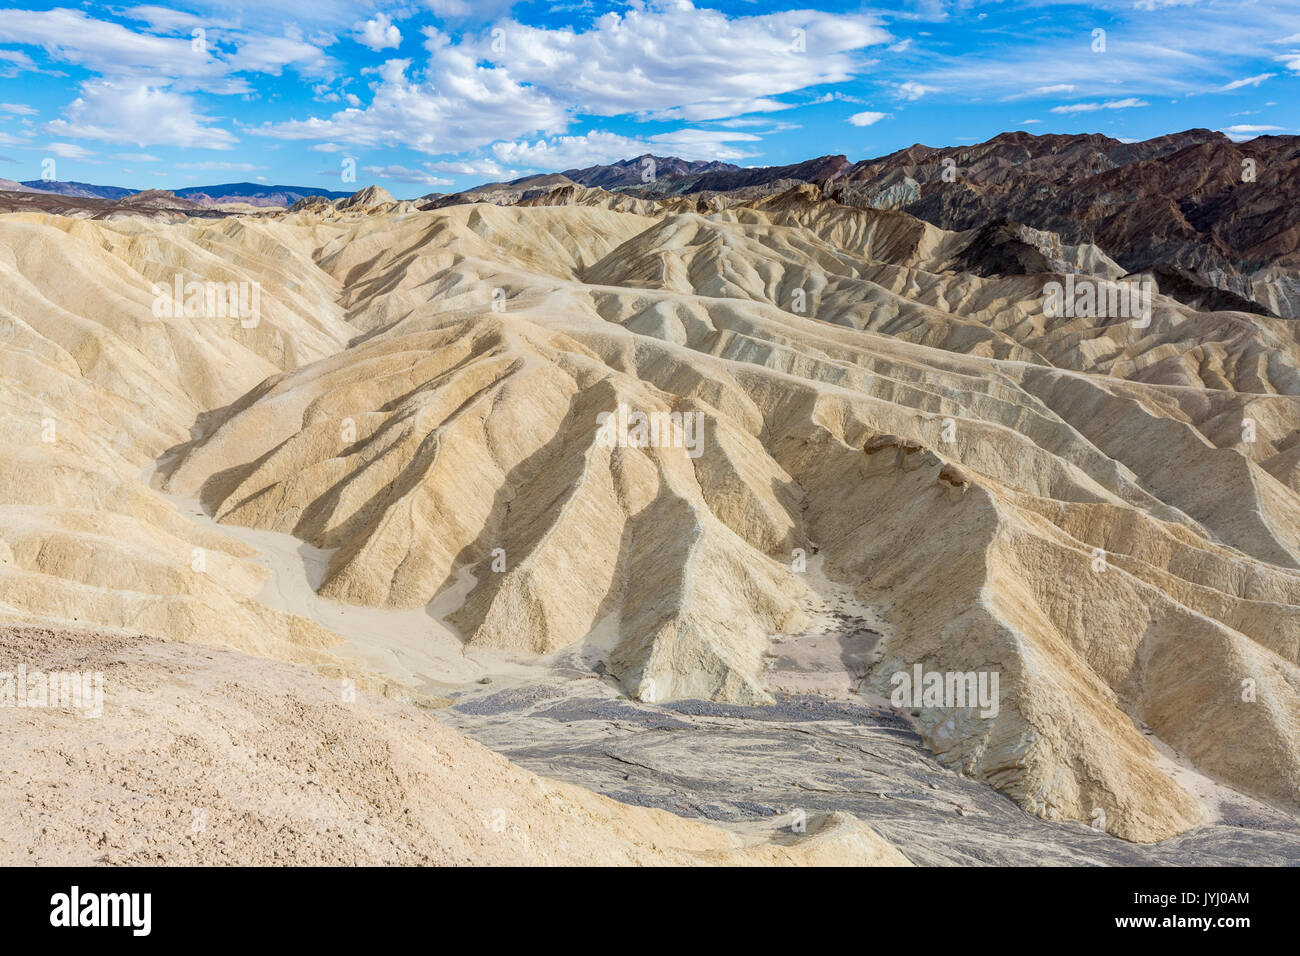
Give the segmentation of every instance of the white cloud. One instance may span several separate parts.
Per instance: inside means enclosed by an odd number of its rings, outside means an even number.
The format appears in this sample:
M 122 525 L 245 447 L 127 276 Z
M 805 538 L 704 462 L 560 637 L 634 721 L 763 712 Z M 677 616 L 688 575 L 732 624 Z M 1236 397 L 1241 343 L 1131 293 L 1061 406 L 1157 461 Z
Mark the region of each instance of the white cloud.
M 686 0 L 653 0 L 596 18 L 587 29 L 533 27 L 509 20 L 499 22 L 499 32 L 466 33 L 455 39 L 432 26 L 424 29 L 428 62 L 413 69 L 410 60 L 392 60 L 380 67 L 369 106 L 263 126 L 257 132 L 278 138 L 343 142 L 359 148 L 402 144 L 430 153 L 458 153 L 496 142 L 564 133 L 576 112 L 604 116 L 635 114 L 650 119 L 695 121 L 782 110 L 797 105 L 777 99 L 783 94 L 852 78 L 863 65 L 857 50 L 891 39 L 874 17 L 803 11 L 732 17 L 714 10 L 698 9 Z
M 82 83 L 82 94 L 67 107 L 63 117 L 46 124 L 44 129 L 53 135 L 143 146 L 152 145 L 169 145 L 187 148 L 229 149 L 236 143 L 235 137 L 226 130 L 206 125 L 211 118 L 198 114 L 190 97 L 135 82 L 125 84 L 107 79 Z
M 386 14 L 379 12 L 374 18 L 357 24 L 355 28 L 359 31 L 356 37 L 358 41 L 372 50 L 377 51 L 390 47 L 395 48 L 399 47 L 401 42 L 401 32 Z
M 232 28 L 236 25 L 230 21 L 214 19 L 155 5 L 141 5 L 124 9 L 122 13 L 130 19 L 146 23 L 156 32 L 184 32 L 188 35 L 192 29 Z
M 1146 101 L 1132 97 L 1122 99 L 1100 102 L 1088 102 L 1071 104 L 1053 107 L 1050 112 L 1061 114 L 1069 114 L 1085 112 L 1093 112 L 1103 110 L 1112 110 L 1144 107 L 1150 105 Z
M 4 112 L 14 114 L 27 116 L 36 115 L 38 111 L 31 107 L 24 104 L 8 103 L 0 103 L 0 112 Z
M 461 176 L 471 175 L 492 177 L 501 180 L 507 180 L 519 177 L 518 171 L 505 168 L 495 161 L 487 158 L 476 158 L 465 160 L 450 160 L 422 163 L 429 171 Z
M 427 172 L 412 169 L 399 165 L 381 166 L 367 166 L 363 168 L 365 172 L 380 178 L 399 182 L 435 186 L 444 186 L 452 184 L 452 180 L 437 177 Z
M 864 103 L 867 101 L 857 96 L 837 91 L 822 94 L 808 101 L 805 105 L 817 105 L 832 102 L 846 102 L 858 104 Z
M 421 0 L 436 16 L 446 19 L 460 19 L 476 16 L 481 19 L 493 19 L 507 12 L 516 0 Z
M 559 133 L 570 123 L 567 111 L 539 91 L 516 82 L 504 71 L 479 67 L 462 53 L 448 52 L 436 59 L 427 74 L 414 82 L 406 75 L 410 60 L 390 60 L 381 66 L 371 102 L 366 109 L 348 108 L 323 119 L 315 117 L 264 126 L 251 131 L 280 139 L 343 142 L 349 149 L 404 146 L 433 154 L 461 152 L 533 132 Z
M 999 99 L 1004 102 L 1033 98 L 1066 95 L 1074 93 L 1077 89 L 1076 85 L 1068 83 L 1060 83 L 1056 84 L 1039 86 L 1026 90 L 1006 95 Z
M 685 121 L 689 122 L 706 121 L 748 113 L 769 113 L 794 108 L 797 104 L 785 102 L 768 97 L 725 99 L 715 97 L 686 105 L 654 110 L 643 114 L 643 119 L 659 121 Z
M 500 142 L 491 147 L 498 160 L 505 164 L 527 170 L 561 170 L 611 162 L 650 152 L 649 143 L 608 132 L 594 130 L 579 136 L 562 136 L 534 142 Z
M 1240 124 L 1218 130 L 1236 142 L 1252 139 L 1262 134 L 1280 131 L 1283 127 L 1271 125 L 1248 125 Z
M 286 67 L 306 76 L 317 77 L 328 76 L 339 66 L 316 42 L 303 38 L 296 27 L 289 26 L 281 36 L 256 33 L 240 34 L 237 39 L 238 46 L 234 54 L 225 59 L 224 64 L 229 71 L 247 71 L 279 76 Z
M 1155 14 L 1136 11 L 1133 0 L 1106 0 L 1089 5 L 1107 22 L 1106 50 L 1094 54 L 1089 30 L 1046 14 L 1037 19 L 1054 26 L 1027 26 L 1023 34 L 1003 33 L 996 44 L 970 44 L 954 55 L 936 47 L 926 64 L 897 77 L 939 87 L 947 94 L 965 99 L 1022 99 L 1031 86 L 1074 85 L 1069 98 L 1101 100 L 1131 95 L 1181 97 L 1266 70 L 1265 66 L 1248 67 L 1300 43 L 1300 6 L 1293 0 L 1272 3 L 1255 0 L 1212 0 L 1197 4 L 1163 4 Z M 1060 0 L 1033 0 L 1041 15 L 1065 4 Z M 1300 50 L 1280 58 L 1300 73 Z
M 718 129 L 685 128 L 674 131 L 652 135 L 646 139 L 656 150 L 666 150 L 681 154 L 686 158 L 698 158 L 723 160 L 744 158 L 752 154 L 730 144 L 738 142 L 759 142 L 762 137 L 749 133 Z
M 162 160 L 158 157 L 147 153 L 121 153 L 115 154 L 110 158 L 118 161 L 131 162 L 159 162 Z
M 765 117 L 742 117 L 726 120 L 714 121 L 714 125 L 724 128 L 737 129 L 754 129 L 759 131 L 759 135 L 766 135 L 779 132 L 801 129 L 801 124 L 780 121 Z
M 913 81 L 907 81 L 898 85 L 896 91 L 896 95 L 901 99 L 912 101 L 917 100 L 929 93 L 938 92 L 938 87 L 929 86 Z
M 66 143 L 54 142 L 48 144 L 46 148 L 48 152 L 58 157 L 81 160 L 91 160 L 96 154 L 79 145 Z
M 599 16 L 586 31 L 538 28 L 511 21 L 503 23 L 502 49 L 494 49 L 491 33 L 461 41 L 475 59 L 493 62 L 520 82 L 539 87 L 581 112 L 604 116 L 677 110 L 672 117 L 690 120 L 712 119 L 782 107 L 773 97 L 817 85 L 850 80 L 864 64 L 856 51 L 891 40 L 875 17 L 856 14 L 839 15 L 805 10 L 736 17 L 693 6 L 688 0 L 660 1 Z
M 1179 6 L 1189 6 L 1198 2 L 1198 0 L 1135 0 L 1134 7 L 1141 10 L 1150 11 Z
M 1216 25 L 1214 32 L 1201 27 L 1195 33 L 1157 22 L 1160 18 L 1148 18 L 1149 22 L 1110 28 L 1105 53 L 1092 53 L 1087 30 L 1061 39 L 1037 37 L 1032 43 L 1007 42 L 992 49 L 976 48 L 960 55 L 935 58 L 937 66 L 914 73 L 910 80 L 968 98 L 986 98 L 1007 101 L 1064 94 L 1103 98 L 1118 89 L 1151 92 L 1183 93 L 1219 73 L 1226 58 L 1224 49 L 1215 50 L 1216 31 L 1226 46 L 1255 48 L 1258 44 L 1258 28 L 1252 29 L 1249 39 Z
M 1273 57 L 1276 61 L 1284 63 L 1289 70 L 1296 72 L 1300 72 L 1300 51 L 1292 51 L 1290 53 Z
M 37 66 L 27 54 L 14 50 L 0 50 L 0 78 L 10 78 L 17 76 L 19 72 L 37 72 Z
M 227 66 L 215 58 L 208 49 L 194 50 L 190 38 L 159 37 L 136 32 L 112 21 L 96 20 L 77 10 L 54 9 L 45 11 L 6 10 L 0 20 L 0 41 L 40 47 L 53 59 L 75 64 L 100 75 L 153 77 L 156 86 L 164 79 L 183 81 L 197 88 L 221 88 L 227 86 Z
M 1249 86 L 1254 87 L 1258 86 L 1263 82 L 1275 76 L 1275 73 L 1264 73 L 1230 82 L 1219 89 L 1224 92 L 1234 90 Z
M 237 31 L 230 23 L 155 6 L 137 6 L 122 13 L 149 26 L 150 31 L 183 32 L 184 36 L 163 36 L 131 29 L 118 22 L 93 18 L 82 11 L 63 8 L 48 10 L 6 10 L 0 18 L 0 42 L 39 47 L 51 59 L 76 65 L 100 77 L 82 81 L 79 96 L 47 130 L 58 136 L 138 144 L 165 144 L 193 148 L 227 148 L 236 141 L 230 132 L 212 126 L 186 94 L 201 92 L 223 95 L 250 95 L 255 89 L 240 73 L 251 72 L 279 76 L 286 67 L 304 76 L 325 76 L 338 66 L 323 50 L 333 37 L 304 38 L 297 25 L 284 26 L 280 34 L 264 30 Z M 0 57 L 23 68 L 36 68 L 27 55 L 0 51 Z M 189 32 L 200 27 L 206 32 L 195 38 Z
M 869 126 L 885 118 L 888 114 L 882 112 L 864 111 L 852 115 L 848 118 L 848 122 L 852 125 L 860 127 Z

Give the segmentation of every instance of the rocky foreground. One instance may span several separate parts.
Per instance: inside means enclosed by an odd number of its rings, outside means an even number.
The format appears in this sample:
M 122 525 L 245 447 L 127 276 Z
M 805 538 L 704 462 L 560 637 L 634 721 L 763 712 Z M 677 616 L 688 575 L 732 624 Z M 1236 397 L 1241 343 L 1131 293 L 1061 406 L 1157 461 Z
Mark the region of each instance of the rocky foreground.
M 0 654 L 42 671 L 101 673 L 106 687 L 103 713 L 96 718 L 78 709 L 0 708 L 0 745 L 8 771 L 0 781 L 0 865 L 907 865 L 907 859 L 850 814 L 812 813 L 798 834 L 769 825 L 720 829 L 663 811 L 628 807 L 574 786 L 538 778 L 456 733 L 418 707 L 351 692 L 304 669 L 219 649 L 94 633 L 34 628 L 0 628 Z

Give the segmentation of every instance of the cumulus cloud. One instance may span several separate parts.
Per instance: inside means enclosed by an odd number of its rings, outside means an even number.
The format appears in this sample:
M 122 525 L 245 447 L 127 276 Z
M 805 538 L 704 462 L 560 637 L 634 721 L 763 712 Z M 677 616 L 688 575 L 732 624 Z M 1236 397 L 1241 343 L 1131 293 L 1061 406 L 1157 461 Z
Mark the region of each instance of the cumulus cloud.
M 409 59 L 385 63 L 368 107 L 264 126 L 257 132 L 286 139 L 320 139 L 369 147 L 402 144 L 430 153 L 465 152 L 495 142 L 564 133 L 576 113 L 600 116 L 635 115 L 650 119 L 691 122 L 790 108 L 779 96 L 820 84 L 849 80 L 863 65 L 858 50 L 890 39 L 874 17 L 803 11 L 732 17 L 681 0 L 640 4 L 596 18 L 586 30 L 526 26 L 510 19 L 480 33 L 468 33 L 455 39 L 435 27 L 424 28 L 427 63 L 413 67 Z
M 305 38 L 296 26 L 285 27 L 281 33 L 235 30 L 230 24 L 156 6 L 136 6 L 120 12 L 125 16 L 148 25 L 152 31 L 182 32 L 184 36 L 164 36 L 132 29 L 116 21 L 93 18 L 82 11 L 63 8 L 47 10 L 6 10 L 0 21 L 0 42 L 38 47 L 52 60 L 72 64 L 100 77 L 81 82 L 78 97 L 46 129 L 54 135 L 119 143 L 173 145 L 191 148 L 229 148 L 236 140 L 230 132 L 211 125 L 212 119 L 201 114 L 189 93 L 251 94 L 255 89 L 242 74 L 261 73 L 276 76 L 287 68 L 305 76 L 325 76 L 337 66 L 323 49 L 332 37 Z M 0 50 L 0 59 L 22 69 L 36 68 L 27 54 Z M 205 33 L 190 35 L 201 27 Z
M 283 35 L 250 33 L 238 35 L 236 51 L 222 61 L 228 71 L 262 73 L 278 77 L 286 68 L 308 77 L 326 77 L 337 67 L 337 63 L 322 48 L 318 42 L 304 38 L 296 27 L 287 27 Z
M 91 139 L 142 146 L 154 144 L 193 148 L 230 149 L 237 140 L 229 131 L 208 125 L 212 118 L 198 114 L 191 97 L 138 83 L 101 80 L 83 83 L 81 95 L 68 106 L 63 117 L 45 124 L 45 130 L 52 135 L 78 139 Z
M 681 1 L 673 3 L 652 3 L 601 16 L 586 31 L 540 28 L 506 21 L 497 37 L 490 33 L 462 42 L 477 60 L 489 60 L 520 81 L 539 87 L 581 112 L 604 116 L 677 110 L 673 117 L 697 121 L 783 107 L 772 97 L 817 85 L 850 80 L 864 64 L 857 50 L 891 40 L 874 17 L 857 14 L 834 14 L 805 10 L 735 18 Z
M 96 20 L 77 10 L 56 9 L 47 11 L 7 10 L 0 20 L 0 41 L 42 47 L 53 58 L 73 63 L 99 73 L 154 69 L 166 75 L 197 77 L 218 75 L 221 71 L 213 58 L 205 53 L 196 56 L 189 39 L 159 37 L 138 33 L 114 22 Z
M 391 60 L 382 65 L 371 102 L 365 109 L 349 108 L 325 118 L 314 117 L 258 127 L 254 132 L 282 139 L 339 141 L 354 149 L 384 146 L 405 146 L 429 153 L 461 152 L 531 132 L 558 133 L 566 128 L 570 119 L 564 108 L 535 89 L 517 83 L 504 71 L 480 67 L 461 52 L 449 49 L 434 61 L 430 69 L 418 80 L 407 76 L 410 60 Z
M 246 81 L 230 75 L 236 67 L 217 55 L 215 44 L 196 44 L 189 35 L 182 37 L 157 36 L 136 31 L 113 21 L 95 19 L 78 10 L 59 8 L 45 11 L 6 10 L 0 20 L 0 42 L 39 47 L 53 60 L 73 64 L 98 75 L 120 79 L 134 77 L 158 85 L 175 85 L 183 89 L 225 93 L 244 93 L 252 90 Z M 252 51 L 276 46 L 275 38 L 254 36 L 247 39 L 251 55 L 239 68 L 248 69 L 271 61 L 266 54 L 252 56 Z M 302 46 L 284 48 L 292 58 L 302 58 L 305 51 Z M 322 53 L 318 48 L 314 52 L 318 58 Z M 239 49 L 231 59 L 238 59 Z
M 378 51 L 389 47 L 396 48 L 400 46 L 401 40 L 401 34 L 398 28 L 385 13 L 379 12 L 374 18 L 358 24 L 356 38 L 359 42 L 373 50 Z

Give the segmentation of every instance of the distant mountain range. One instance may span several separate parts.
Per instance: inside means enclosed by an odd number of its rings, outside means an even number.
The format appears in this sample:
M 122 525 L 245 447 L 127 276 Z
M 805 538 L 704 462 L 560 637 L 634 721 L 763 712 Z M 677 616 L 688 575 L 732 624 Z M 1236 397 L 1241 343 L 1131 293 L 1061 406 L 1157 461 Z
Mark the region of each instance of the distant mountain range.
M 646 154 L 611 164 L 528 176 L 506 182 L 486 183 L 464 191 L 459 196 L 511 193 L 532 194 L 538 190 L 567 185 L 577 185 L 633 194 L 647 198 L 708 192 L 722 192 L 777 183 L 813 182 L 832 178 L 852 165 L 844 155 L 825 156 L 791 165 L 766 167 L 744 167 L 716 161 L 691 161 L 678 158 Z
M 72 181 L 64 182 L 49 180 L 20 181 L 17 185 L 27 190 L 62 195 L 77 198 L 95 198 L 113 200 L 122 199 L 138 191 L 120 187 L 99 185 Z
M 188 200 L 202 206 L 241 202 L 257 206 L 287 206 L 309 196 L 322 196 L 332 199 L 348 197 L 352 193 L 308 187 L 241 182 L 206 186 L 185 187 L 172 191 L 177 198 Z M 78 182 L 34 180 L 16 184 L 28 191 L 51 193 L 70 197 L 118 200 L 146 191 Z
M 690 180 L 709 173 L 737 171 L 742 167 L 727 163 L 715 161 L 691 161 L 669 156 L 665 157 L 645 155 L 607 165 L 595 165 L 579 169 L 565 170 L 562 175 L 579 184 L 613 190 L 623 187 L 643 187 L 649 182 L 663 178 L 675 181 Z

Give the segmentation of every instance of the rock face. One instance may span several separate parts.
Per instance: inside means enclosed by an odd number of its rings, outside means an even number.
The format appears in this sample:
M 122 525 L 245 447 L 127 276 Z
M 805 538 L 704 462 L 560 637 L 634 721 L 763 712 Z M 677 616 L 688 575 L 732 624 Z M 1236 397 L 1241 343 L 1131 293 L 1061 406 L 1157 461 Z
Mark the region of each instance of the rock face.
M 262 577 L 243 546 L 194 525 L 140 476 L 159 457 L 164 491 L 198 499 L 222 522 L 293 534 L 331 555 L 319 592 L 338 601 L 389 608 L 443 608 L 469 646 L 542 656 L 589 641 L 608 642 L 610 667 L 631 697 L 766 703 L 761 660 L 770 636 L 800 628 L 808 554 L 894 621 L 866 683 L 889 698 L 898 674 L 998 675 L 996 707 L 921 697 L 911 708 L 937 756 L 1048 819 L 1104 823 L 1109 833 L 1146 842 L 1179 833 L 1202 819 L 1199 804 L 1163 770 L 1141 724 L 1213 777 L 1295 811 L 1300 808 L 1300 467 L 1300 342 L 1295 324 L 1261 312 L 1205 312 L 1158 291 L 1146 320 L 1045 315 L 1045 288 L 1052 282 L 1110 282 L 1126 273 L 1104 246 L 1012 222 L 949 231 L 903 212 L 835 201 L 823 184 L 742 198 L 652 201 L 563 185 L 526 204 L 463 203 L 421 212 L 365 190 L 344 207 L 163 226 L 137 219 L 90 223 L 28 213 L 0 219 L 0 398 L 5 402 L 0 463 L 0 599 L 11 614 L 150 631 L 330 667 L 332 636 L 323 628 L 257 604 Z M 158 293 L 178 272 L 212 282 L 259 283 L 260 318 L 155 314 Z M 1060 161 L 1088 169 L 1087 152 Z
M 1020 132 L 1003 134 L 981 145 L 935 149 L 919 145 L 879 159 L 863 161 L 844 171 L 830 188 L 841 202 L 904 210 L 946 229 L 971 229 L 1002 219 L 1053 232 L 1070 244 L 1095 243 L 1129 273 L 1159 267 L 1193 272 L 1196 283 L 1249 301 L 1248 309 L 1293 318 L 1300 316 L 1300 286 L 1295 276 L 1300 263 L 1300 150 L 1295 136 L 1264 136 L 1240 144 L 1210 130 L 1191 130 L 1136 143 L 1126 143 L 1097 134 L 1035 136 Z M 1161 290 L 1200 308 L 1238 308 L 1228 301 L 1178 295 L 1182 284 L 1162 283 Z M 899 181 L 909 182 L 911 189 L 899 191 Z

